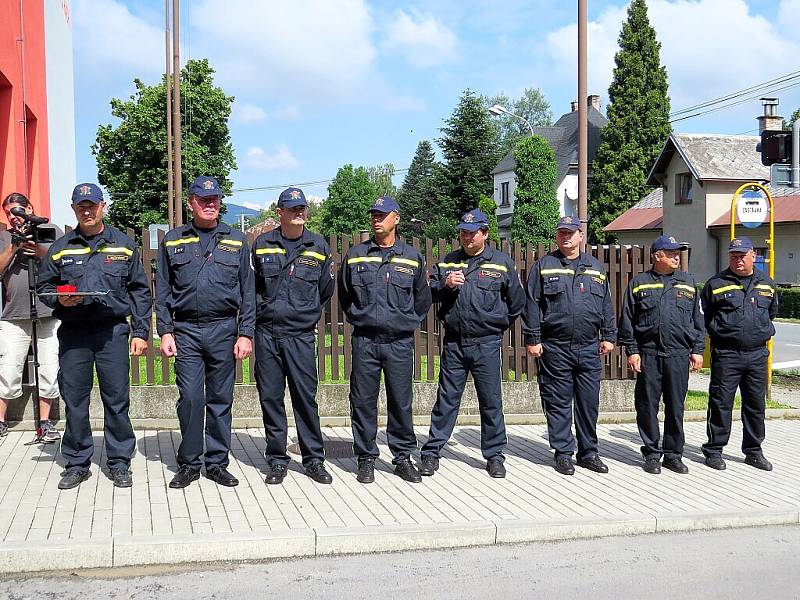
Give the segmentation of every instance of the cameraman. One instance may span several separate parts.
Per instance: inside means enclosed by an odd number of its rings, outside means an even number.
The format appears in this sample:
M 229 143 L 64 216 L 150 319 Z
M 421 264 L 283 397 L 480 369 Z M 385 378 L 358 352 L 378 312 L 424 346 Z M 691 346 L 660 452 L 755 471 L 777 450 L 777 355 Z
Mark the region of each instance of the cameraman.
M 2 208 L 12 231 L 0 231 L 0 276 L 2 280 L 2 317 L 0 321 L 0 438 L 9 432 L 5 421 L 8 401 L 22 396 L 22 374 L 31 341 L 30 303 L 28 269 L 28 257 L 34 257 L 39 261 L 46 253 L 49 245 L 33 243 L 31 234 L 23 235 L 25 218 L 12 214 L 12 208 L 20 207 L 28 214 L 34 214 L 30 201 L 21 193 L 11 193 L 2 201 Z M 49 421 L 50 407 L 59 397 L 57 378 L 58 368 L 58 344 L 56 332 L 60 321 L 52 317 L 52 310 L 37 299 L 39 322 L 37 329 L 38 344 L 40 401 L 39 406 L 40 423 L 44 442 L 55 442 L 61 435 Z M 55 230 L 55 238 L 63 233 L 53 225 L 39 225 L 40 230 L 48 228 Z

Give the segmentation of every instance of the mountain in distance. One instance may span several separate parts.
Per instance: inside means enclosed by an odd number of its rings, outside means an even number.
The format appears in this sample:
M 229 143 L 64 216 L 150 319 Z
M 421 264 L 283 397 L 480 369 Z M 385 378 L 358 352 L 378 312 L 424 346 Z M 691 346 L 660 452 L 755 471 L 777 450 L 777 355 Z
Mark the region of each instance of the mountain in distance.
M 244 206 L 226 202 L 225 205 L 227 209 L 224 215 L 221 215 L 222 220 L 229 225 L 237 224 L 240 220 L 240 215 L 244 214 L 247 217 L 257 216 L 260 212 L 257 210 L 251 209 Z

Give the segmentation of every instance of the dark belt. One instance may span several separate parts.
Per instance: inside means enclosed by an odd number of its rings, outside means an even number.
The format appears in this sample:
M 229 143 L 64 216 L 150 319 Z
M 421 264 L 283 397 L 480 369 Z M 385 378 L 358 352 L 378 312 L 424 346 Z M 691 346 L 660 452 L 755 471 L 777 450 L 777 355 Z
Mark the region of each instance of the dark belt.
M 379 343 L 388 343 L 396 341 L 405 340 L 413 337 L 413 332 L 405 333 L 388 333 L 376 327 L 361 327 L 353 329 L 353 336 L 366 338 Z

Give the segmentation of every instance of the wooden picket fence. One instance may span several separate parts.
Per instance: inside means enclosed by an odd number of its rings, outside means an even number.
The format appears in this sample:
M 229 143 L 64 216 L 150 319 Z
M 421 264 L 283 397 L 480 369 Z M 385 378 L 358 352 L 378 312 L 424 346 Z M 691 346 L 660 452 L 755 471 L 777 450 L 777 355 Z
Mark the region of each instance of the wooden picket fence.
M 351 342 L 352 328 L 345 320 L 335 293 L 320 318 L 317 331 L 318 367 L 321 381 L 342 382 L 348 380 L 351 369 Z M 589 252 L 604 265 L 609 278 L 612 302 L 618 315 L 626 286 L 633 276 L 650 268 L 650 247 L 628 247 L 613 245 L 609 246 L 590 247 Z M 414 377 L 416 381 L 434 381 L 437 375 L 443 330 L 435 315 L 438 305 L 433 305 L 415 333 L 415 364 Z M 502 379 L 509 381 L 522 381 L 534 378 L 536 374 L 536 361 L 527 355 L 521 330 L 521 319 L 517 319 L 512 328 L 504 334 L 502 348 Z M 158 349 L 151 344 L 144 357 L 131 357 L 131 380 L 133 385 L 150 385 L 173 382 L 172 360 L 162 360 Z M 530 268 L 537 258 L 553 248 L 504 242 L 500 249 L 512 258 L 524 286 Z M 412 238 L 409 242 L 424 255 L 428 268 L 451 250 L 459 246 L 458 240 L 437 240 Z M 622 350 L 618 348 L 604 359 L 603 379 L 632 379 Z M 338 270 L 342 258 L 352 245 L 367 237 L 366 232 L 356 236 L 333 235 L 328 239 Z M 151 248 L 149 231 L 145 228 L 142 232 L 143 247 L 142 254 L 145 270 L 152 283 L 157 250 Z M 255 361 L 247 359 L 237 362 L 236 383 L 251 383 L 255 381 L 253 370 Z M 681 263 L 686 264 L 688 258 L 685 251 Z M 158 243 L 163 237 L 163 232 L 158 232 Z

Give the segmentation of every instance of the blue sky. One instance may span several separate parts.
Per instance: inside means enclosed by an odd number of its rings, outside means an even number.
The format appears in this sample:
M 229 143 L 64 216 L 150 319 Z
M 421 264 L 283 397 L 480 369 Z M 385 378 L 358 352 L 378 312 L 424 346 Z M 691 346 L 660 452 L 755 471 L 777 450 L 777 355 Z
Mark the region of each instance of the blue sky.
M 182 0 L 182 58 L 208 57 L 225 92 L 236 97 L 230 127 L 239 169 L 232 174 L 235 189 L 275 186 L 331 179 L 345 163 L 367 166 L 391 162 L 398 168 L 408 167 L 419 140 L 434 140 L 466 87 L 488 95 L 503 91 L 515 98 L 525 87 L 539 87 L 551 103 L 555 118 L 567 111 L 576 94 L 576 2 L 549 0 L 489 2 L 482 0 L 395 1 L 373 0 L 294 0 L 287 2 L 259 0 Z M 799 43 L 781 23 L 800 23 L 800 0 L 649 0 L 650 16 L 662 44 L 662 59 L 669 73 L 673 111 L 798 70 Z M 96 181 L 96 165 L 89 149 L 99 124 L 110 123 L 109 99 L 130 95 L 134 76 L 154 84 L 164 68 L 164 18 L 162 1 L 72 0 L 78 180 Z M 589 92 L 599 94 L 605 107 L 619 32 L 628 3 L 622 0 L 590 0 L 590 61 Z M 761 104 L 757 100 L 673 125 L 678 132 L 754 134 Z M 235 192 L 231 201 L 253 207 L 265 206 L 274 201 L 280 190 Z M 800 105 L 800 86 L 779 92 L 784 116 Z M 304 186 L 309 196 L 326 197 L 326 184 Z

